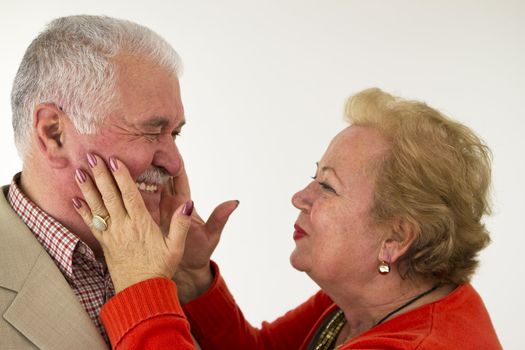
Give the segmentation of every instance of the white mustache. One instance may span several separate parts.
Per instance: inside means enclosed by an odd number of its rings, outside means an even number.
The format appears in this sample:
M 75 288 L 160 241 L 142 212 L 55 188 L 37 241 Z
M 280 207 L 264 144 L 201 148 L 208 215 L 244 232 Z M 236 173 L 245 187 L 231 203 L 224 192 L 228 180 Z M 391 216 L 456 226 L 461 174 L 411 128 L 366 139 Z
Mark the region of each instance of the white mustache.
M 166 170 L 162 168 L 153 167 L 148 169 L 143 173 L 137 177 L 136 182 L 143 182 L 149 184 L 164 185 L 170 178 L 170 174 Z

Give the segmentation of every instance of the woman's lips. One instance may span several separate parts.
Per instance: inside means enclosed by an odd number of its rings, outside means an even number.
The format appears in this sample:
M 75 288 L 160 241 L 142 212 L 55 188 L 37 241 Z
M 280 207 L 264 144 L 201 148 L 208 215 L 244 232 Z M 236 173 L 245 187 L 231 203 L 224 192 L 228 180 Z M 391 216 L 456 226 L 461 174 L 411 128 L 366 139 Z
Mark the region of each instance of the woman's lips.
M 295 224 L 294 226 L 295 230 L 293 235 L 293 239 L 296 240 L 297 240 L 307 235 L 306 233 L 299 225 Z

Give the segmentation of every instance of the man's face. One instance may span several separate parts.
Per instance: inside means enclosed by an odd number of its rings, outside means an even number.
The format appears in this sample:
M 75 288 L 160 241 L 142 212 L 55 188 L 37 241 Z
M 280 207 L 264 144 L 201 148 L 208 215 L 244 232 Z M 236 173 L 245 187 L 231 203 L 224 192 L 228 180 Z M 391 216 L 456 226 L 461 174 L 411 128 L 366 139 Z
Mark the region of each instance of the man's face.
M 175 143 L 175 138 L 180 132 L 185 120 L 178 79 L 164 69 L 136 57 L 125 56 L 118 58 L 118 78 L 116 88 L 120 95 L 118 106 L 112 110 L 95 135 L 79 135 L 73 149 L 73 163 L 85 165 L 86 153 L 91 152 L 100 155 L 107 161 L 110 156 L 115 156 L 126 164 L 140 191 L 149 211 L 158 224 L 160 218 L 159 207 L 161 187 L 172 176 L 176 176 L 183 168 L 183 162 Z

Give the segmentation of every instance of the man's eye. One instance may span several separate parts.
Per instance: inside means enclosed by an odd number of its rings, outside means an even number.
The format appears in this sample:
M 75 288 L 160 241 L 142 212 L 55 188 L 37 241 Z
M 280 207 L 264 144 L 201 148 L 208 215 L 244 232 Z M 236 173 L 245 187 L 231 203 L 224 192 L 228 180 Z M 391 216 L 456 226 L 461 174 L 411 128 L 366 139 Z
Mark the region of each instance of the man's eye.
M 175 131 L 171 134 L 174 141 L 176 138 L 181 136 L 181 131 Z
M 143 135 L 145 136 L 143 137 L 145 137 L 147 141 L 152 142 L 156 140 L 157 140 L 160 135 L 161 134 L 155 133 L 147 133 Z

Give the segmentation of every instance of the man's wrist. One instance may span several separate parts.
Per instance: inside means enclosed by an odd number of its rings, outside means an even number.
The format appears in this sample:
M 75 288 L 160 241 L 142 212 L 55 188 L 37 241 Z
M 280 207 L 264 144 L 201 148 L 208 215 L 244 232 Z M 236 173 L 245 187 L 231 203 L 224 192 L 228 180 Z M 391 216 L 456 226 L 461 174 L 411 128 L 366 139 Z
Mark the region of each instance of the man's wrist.
M 179 297 L 181 304 L 185 304 L 197 298 L 206 292 L 211 286 L 214 280 L 214 272 L 210 264 L 208 267 L 201 269 L 185 269 L 183 268 L 179 269 L 173 278 L 177 285 Z

